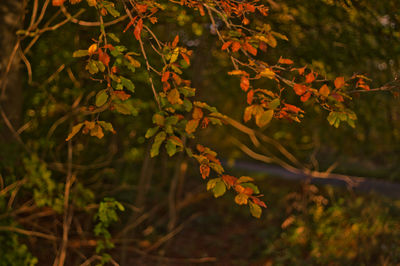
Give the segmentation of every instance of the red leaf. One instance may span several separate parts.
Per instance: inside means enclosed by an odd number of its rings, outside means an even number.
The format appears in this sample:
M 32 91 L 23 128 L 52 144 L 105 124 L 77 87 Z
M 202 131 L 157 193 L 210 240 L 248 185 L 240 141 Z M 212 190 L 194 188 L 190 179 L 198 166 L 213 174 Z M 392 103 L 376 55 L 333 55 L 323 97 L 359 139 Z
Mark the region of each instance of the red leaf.
M 128 94 L 123 91 L 114 91 L 113 94 L 117 97 L 123 101 L 124 101 L 130 98 L 132 96 Z
M 341 102 L 345 101 L 344 100 L 343 96 L 335 93 L 336 94 L 332 94 L 330 95 L 338 101 Z
M 108 66 L 110 61 L 110 56 L 105 52 L 103 52 L 100 48 L 99 51 L 99 60 L 106 66 Z
M 246 42 L 244 45 L 244 49 L 245 49 L 250 53 L 255 56 L 257 55 L 257 49 L 253 47 L 253 46 Z

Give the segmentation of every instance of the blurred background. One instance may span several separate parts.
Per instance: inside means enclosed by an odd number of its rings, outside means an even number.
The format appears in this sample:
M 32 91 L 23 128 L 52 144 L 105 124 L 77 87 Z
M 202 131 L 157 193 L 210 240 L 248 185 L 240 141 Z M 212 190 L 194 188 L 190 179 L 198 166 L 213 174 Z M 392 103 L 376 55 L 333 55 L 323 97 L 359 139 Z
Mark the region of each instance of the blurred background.
M 114 198 L 125 206 L 125 212 L 117 212 L 119 217 L 109 228 L 115 246 L 107 251 L 117 261 L 124 260 L 127 265 L 298 265 L 400 265 L 400 107 L 398 95 L 389 91 L 366 92 L 355 94 L 349 105 L 357 114 L 356 129 L 343 124 L 338 129 L 331 127 L 326 119 L 327 113 L 311 103 L 304 106 L 305 117 L 300 124 L 276 119 L 261 133 L 268 138 L 258 147 L 254 147 L 248 136 L 228 125 L 202 130 L 199 137 L 201 142 L 217 151 L 230 173 L 254 177 L 268 207 L 260 219 L 251 219 L 247 208 L 235 205 L 231 193 L 216 200 L 207 192 L 195 161 L 180 154 L 170 159 L 164 150 L 158 158 L 150 159 L 148 155 L 149 143 L 144 137 L 147 129 L 152 126 L 152 113 L 156 108 L 147 80 L 147 74 L 142 66 L 132 78 L 137 86 L 133 101 L 136 117 L 102 113 L 102 120 L 111 121 L 117 133 L 99 140 L 85 135 L 74 142 L 74 166 L 78 177 L 71 192 L 75 207 L 67 265 L 79 265 L 93 255 L 97 246 L 91 243 L 99 204 L 105 198 Z M 102 87 L 91 80 L 84 70 L 84 63 L 71 56 L 74 51 L 88 47 L 99 29 L 68 23 L 56 30 L 43 33 L 38 41 L 30 46 L 34 36 L 21 42 L 31 67 L 31 81 L 22 60 L 15 68 L 14 102 L 2 102 L 4 110 L 16 110 L 15 121 L 22 144 L 11 137 L 3 120 L 0 124 L 0 171 L 2 183 L 0 194 L 0 265 L 50 265 L 57 250 L 54 241 L 26 233 L 34 231 L 60 235 L 67 144 L 64 140 L 75 117 L 70 114 L 70 106 L 79 98 L 86 106 L 93 101 L 93 89 Z M 281 57 L 293 59 L 296 67 L 309 66 L 330 79 L 339 76 L 349 77 L 356 73 L 365 75 L 372 80 L 370 86 L 376 88 L 397 82 L 400 71 L 400 8 L 398 0 L 371 1 L 367 0 L 264 0 L 270 9 L 268 18 L 254 17 L 251 23 L 269 23 L 273 30 L 286 35 L 290 41 L 278 41 L 278 45 L 259 57 L 274 63 Z M 237 79 L 226 74 L 232 67 L 207 18 L 177 5 L 168 4 L 157 24 L 152 26 L 160 40 L 171 40 L 178 34 L 182 42 L 193 52 L 192 63 L 184 72 L 197 90 L 197 98 L 217 107 L 220 112 L 241 122 L 246 100 Z M 277 164 L 267 164 L 248 155 L 240 145 L 245 145 L 261 155 L 287 160 L 274 143 L 279 143 L 298 160 L 299 164 L 315 171 L 340 174 L 322 185 L 304 175 L 294 174 Z M 121 34 L 117 36 L 131 49 L 139 52 L 139 48 L 131 33 Z M 173 216 L 167 198 L 171 193 L 171 180 L 176 180 L 176 205 Z M 360 177 L 369 190 L 358 191 L 356 185 L 341 178 L 345 176 Z M 64 19 L 56 7 L 50 7 L 43 21 Z M 25 21 L 16 29 L 28 28 L 33 2 L 27 1 Z M 4 191 L 5 187 L 22 179 L 29 181 L 17 189 Z M 122 32 L 126 25 L 122 23 L 110 27 L 113 32 Z M 93 20 L 96 15 L 86 10 L 80 19 Z M 68 10 L 74 14 L 81 7 L 69 5 Z M 150 59 L 157 65 L 158 56 L 150 54 Z M 86 245 L 79 241 L 74 245 L 73 239 L 85 240 Z M 3 41 L 3 47 L 14 46 Z M 292 102 L 298 104 L 298 98 L 292 97 Z M 268 89 L 269 83 L 258 85 Z M 251 121 L 247 126 L 254 127 Z

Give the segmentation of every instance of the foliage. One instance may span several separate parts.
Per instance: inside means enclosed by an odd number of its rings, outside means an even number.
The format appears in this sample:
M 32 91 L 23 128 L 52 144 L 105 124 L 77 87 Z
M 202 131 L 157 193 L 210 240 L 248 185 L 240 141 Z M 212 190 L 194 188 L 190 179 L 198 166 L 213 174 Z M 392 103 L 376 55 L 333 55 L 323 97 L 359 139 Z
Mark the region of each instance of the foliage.
M 313 4 L 323 7 L 317 13 L 310 3 L 299 4 L 295 1 L 165 0 L 155 1 L 54 0 L 50 1 L 26 1 L 27 16 L 24 21 L 24 29 L 17 31 L 21 55 L 28 70 L 27 89 L 20 98 L 24 100 L 24 126 L 15 125 L 19 152 L 12 142 L 0 151 L 1 202 L 6 206 L 2 212 L 7 217 L 12 217 L 7 226 L 29 228 L 25 233 L 40 231 L 46 232 L 44 241 L 50 241 L 58 250 L 54 263 L 62 265 L 73 260 L 62 256 L 82 249 L 89 262 L 112 263 L 114 256 L 125 263 L 129 241 L 133 241 L 135 252 L 141 255 L 153 252 L 166 243 L 181 227 L 177 225 L 178 217 L 184 207 L 204 196 L 194 193 L 197 181 L 185 179 L 185 175 L 201 176 L 210 192 L 217 198 L 225 195 L 237 204 L 246 206 L 252 216 L 263 219 L 262 210 L 266 208 L 263 194 L 254 177 L 229 173 L 218 154 L 227 159 L 235 133 L 227 125 L 239 125 L 255 144 L 262 132 L 273 137 L 272 143 L 285 143 L 301 161 L 307 153 L 299 149 L 299 143 L 312 139 L 311 132 L 319 131 L 325 143 L 338 146 L 351 142 L 343 132 L 360 134 L 355 121 L 373 116 L 364 116 L 371 104 L 354 103 L 355 96 L 372 91 L 376 85 L 364 72 L 363 65 L 373 66 L 377 59 L 370 56 L 360 56 L 359 65 L 351 66 L 354 57 L 338 51 L 338 60 L 326 52 L 318 52 L 334 41 L 328 36 L 316 44 L 309 38 L 313 31 L 299 31 L 297 27 L 323 28 L 314 17 L 321 15 L 326 20 L 333 9 L 340 19 L 348 13 L 353 22 L 360 18 L 374 25 L 375 8 L 361 1 L 360 5 L 368 7 L 368 12 L 356 12 L 356 4 L 346 8 L 328 1 L 312 0 Z M 289 231 L 267 253 L 286 245 L 294 245 L 293 255 L 303 248 L 295 239 L 298 230 L 311 218 L 302 213 Z M 14 255 L 33 265 L 37 260 L 24 248 L 35 246 L 30 238 L 19 244 L 15 233 L 7 232 L 6 242 L 17 250 Z M 324 219 L 314 230 L 331 230 L 339 225 L 332 210 L 326 207 Z M 360 25 L 348 28 L 339 22 L 338 27 L 349 35 L 359 30 Z M 336 249 L 323 253 L 315 248 L 315 256 L 334 256 Z M 346 39 L 354 51 L 361 43 Z M 319 239 L 308 238 L 307 246 L 317 245 Z M 54 260 L 37 252 L 38 261 Z M 340 126 L 336 134 L 343 139 L 331 138 L 332 131 Z M 387 32 L 390 28 L 384 26 L 385 36 L 398 36 Z M 387 76 L 378 75 L 377 81 L 389 80 Z M 339 234 L 322 234 L 336 239 Z M 243 118 L 246 126 L 233 119 Z M 373 231 L 364 230 L 363 235 L 372 235 Z M 291 28 L 289 22 L 295 18 L 297 22 Z M 394 87 L 390 84 L 384 90 L 391 91 Z M 318 211 L 309 206 L 310 214 Z M 388 47 L 379 58 L 385 58 Z M 191 172 L 190 168 L 197 168 L 199 173 Z M 324 263 L 325 257 L 314 263 Z M 283 257 L 282 264 L 291 260 Z M 390 65 L 395 69 L 398 61 Z M 338 216 L 347 217 L 345 211 Z

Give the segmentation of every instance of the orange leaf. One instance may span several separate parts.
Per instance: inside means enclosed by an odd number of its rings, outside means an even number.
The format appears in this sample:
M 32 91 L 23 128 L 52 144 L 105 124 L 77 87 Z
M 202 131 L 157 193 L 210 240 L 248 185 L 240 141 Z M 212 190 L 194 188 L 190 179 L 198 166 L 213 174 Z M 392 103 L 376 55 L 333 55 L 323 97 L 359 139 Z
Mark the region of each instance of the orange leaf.
M 127 25 L 123 31 L 125 33 L 135 22 L 137 18 L 137 16 L 133 18 Z
M 173 89 L 168 93 L 167 97 L 168 101 L 172 104 L 181 104 L 183 102 L 180 98 L 180 94 L 178 90 L 177 89 Z
M 189 134 L 191 134 L 196 131 L 197 128 L 199 124 L 199 120 L 191 120 L 186 124 L 185 131 Z
M 114 91 L 113 94 L 117 97 L 123 101 L 124 101 L 130 98 L 132 96 L 123 91 Z
M 98 47 L 96 43 L 94 44 L 93 44 L 88 48 L 88 52 L 90 56 L 91 55 L 95 53 L 96 53 L 96 52 L 98 49 Z
M 244 48 L 250 53 L 255 56 L 257 55 L 257 49 L 253 47 L 253 46 L 246 42 L 244 45 Z
M 176 35 L 176 36 L 173 42 L 172 43 L 172 48 L 175 48 L 177 45 L 179 41 L 179 35 Z
M 241 79 L 240 86 L 243 91 L 247 91 L 249 88 L 249 84 L 250 86 L 249 80 L 246 76 L 242 76 Z
M 229 42 L 225 42 L 222 46 L 221 50 L 226 50 L 232 43 L 232 41 L 227 41 Z
M 209 176 L 210 172 L 210 167 L 206 164 L 201 164 L 200 167 L 200 172 L 202 176 L 203 179 L 205 179 Z
M 306 88 L 308 88 L 304 85 L 300 84 L 295 84 L 293 87 L 293 89 L 297 95 L 302 95 L 306 92 Z
M 55 6 L 59 6 L 63 5 L 63 4 L 65 0 L 52 0 L 52 5 Z
M 170 77 L 170 73 L 171 72 L 167 71 L 163 73 L 162 78 L 162 82 L 166 82 L 169 78 Z
M 193 119 L 198 120 L 200 120 L 203 116 L 203 110 L 202 112 L 201 108 L 195 107 L 194 108 L 192 115 Z
M 335 88 L 339 89 L 339 88 L 343 87 L 343 86 L 345 83 L 344 77 L 337 77 L 334 82 L 335 86 Z
M 138 19 L 140 20 L 138 21 L 134 31 L 134 35 L 137 40 L 141 39 L 140 38 L 141 33 L 143 26 L 143 21 L 142 19 Z
M 305 102 L 310 98 L 311 94 L 312 93 L 309 92 L 305 93 L 305 94 L 301 96 L 300 100 L 303 102 Z
M 313 72 L 311 72 L 307 75 L 306 76 L 306 81 L 304 82 L 308 83 L 312 83 L 315 79 L 315 76 Z
M 100 48 L 99 51 L 99 60 L 106 66 L 108 66 L 110 61 L 110 56 L 105 52 L 103 52 Z
M 180 52 L 182 53 L 180 53 L 182 57 L 189 66 L 190 64 L 190 60 L 187 54 Z
M 224 182 L 225 182 L 228 187 L 228 188 L 232 187 L 236 184 L 237 178 L 233 176 L 227 175 L 223 175 L 222 178 Z
M 330 95 L 338 101 L 341 102 L 345 101 L 344 100 L 343 96 L 335 93 L 335 94 Z
M 294 62 L 293 61 L 289 59 L 285 59 L 281 57 L 280 58 L 278 62 L 278 63 L 283 64 L 293 64 Z
M 321 96 L 326 97 L 328 97 L 330 93 L 330 91 L 329 87 L 325 84 L 319 89 L 319 94 L 320 92 Z
M 254 90 L 250 90 L 247 94 L 247 102 L 250 106 L 251 105 L 253 100 L 254 94 Z
M 240 49 L 241 45 L 239 42 L 233 42 L 232 47 L 232 52 L 236 52 Z
M 238 194 L 235 198 L 235 202 L 239 205 L 243 205 L 247 204 L 248 200 L 248 195 L 242 193 Z

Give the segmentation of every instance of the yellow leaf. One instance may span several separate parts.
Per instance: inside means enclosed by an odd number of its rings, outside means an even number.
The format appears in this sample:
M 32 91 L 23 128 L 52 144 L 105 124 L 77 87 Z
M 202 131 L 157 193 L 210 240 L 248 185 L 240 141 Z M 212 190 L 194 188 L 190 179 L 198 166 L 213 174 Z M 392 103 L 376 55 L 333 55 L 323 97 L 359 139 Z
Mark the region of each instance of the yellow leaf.
M 73 127 L 70 133 L 66 139 L 66 141 L 68 141 L 78 133 L 81 129 L 84 124 L 85 123 L 80 123 L 74 126 Z
M 98 47 L 96 43 L 94 44 L 92 44 L 88 49 L 88 53 L 91 55 L 95 53 L 98 49 Z
M 275 77 L 275 73 L 269 68 L 266 68 L 260 72 L 260 74 L 262 77 L 266 77 L 270 79 L 273 79 Z
M 95 136 L 100 139 L 103 138 L 104 134 L 102 129 L 101 126 L 100 127 L 97 123 L 91 131 L 90 130 L 90 135 L 93 136 Z
M 239 205 L 243 205 L 247 204 L 248 200 L 248 196 L 245 194 L 242 193 L 238 194 L 235 198 L 235 202 Z

